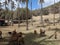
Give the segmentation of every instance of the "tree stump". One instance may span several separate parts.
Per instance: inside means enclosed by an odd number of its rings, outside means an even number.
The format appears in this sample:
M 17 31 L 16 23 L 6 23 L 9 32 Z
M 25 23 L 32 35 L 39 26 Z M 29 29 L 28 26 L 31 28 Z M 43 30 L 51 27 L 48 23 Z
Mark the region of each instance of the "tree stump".
M 37 32 L 38 31 L 34 30 L 34 34 L 37 34 Z

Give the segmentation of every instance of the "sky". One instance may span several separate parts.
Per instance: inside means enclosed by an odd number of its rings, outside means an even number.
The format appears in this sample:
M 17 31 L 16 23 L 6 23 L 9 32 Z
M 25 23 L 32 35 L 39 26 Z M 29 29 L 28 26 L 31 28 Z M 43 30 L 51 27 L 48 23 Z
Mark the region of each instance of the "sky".
M 39 4 L 38 0 L 32 0 L 32 6 L 32 10 L 39 9 L 41 8 L 41 4 Z M 54 4 L 54 0 L 44 0 L 43 7 L 43 8 L 51 5 Z M 30 10 L 31 8 L 31 1 L 30 3 L 31 0 L 29 0 L 28 7 Z M 20 4 L 21 9 L 23 6 L 23 8 L 27 6 L 24 4 Z M 55 3 L 59 2 L 59 0 L 55 0 Z M 1 2 L 4 2 L 4 0 L 1 0 Z M 16 1 L 15 4 L 17 4 Z M 16 5 L 16 7 L 17 7 L 17 6 Z
M 41 7 L 41 4 L 39 4 L 38 0 L 32 0 L 32 4 L 33 2 L 32 7 L 33 10 L 38 9 L 42 8 Z M 46 7 L 51 5 L 54 4 L 54 0 L 44 0 L 43 7 Z M 59 2 L 59 0 L 55 0 L 55 3 Z M 29 7 L 30 9 L 30 4 Z

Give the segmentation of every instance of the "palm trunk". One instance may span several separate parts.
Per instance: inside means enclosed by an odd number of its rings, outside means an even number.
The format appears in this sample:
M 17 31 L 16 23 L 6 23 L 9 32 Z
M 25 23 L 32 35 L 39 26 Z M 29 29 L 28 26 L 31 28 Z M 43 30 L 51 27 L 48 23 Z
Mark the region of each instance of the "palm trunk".
M 12 18 L 12 27 L 13 25 L 13 12 L 11 16 Z M 12 10 L 13 10 L 13 9 L 12 8 Z
M 53 24 L 55 27 L 55 13 L 54 14 L 53 20 L 54 24 Z M 54 0 L 54 4 L 55 4 L 55 0 Z M 55 6 L 53 7 L 55 8 Z M 55 11 L 55 9 L 53 10 Z
M 53 18 L 54 24 L 55 27 L 55 13 L 54 16 L 54 20 Z
M 32 20 L 32 27 L 33 25 L 33 19 L 32 8 L 32 0 L 31 1 L 31 13 L 32 17 L 31 22 Z
M 20 21 L 24 22 L 23 16 L 21 12 L 22 18 L 22 20 Z M 23 12 L 23 11 L 24 10 L 20 11 Z M 23 10 L 23 5 L 22 8 Z
M 2 6 L 0 1 L 0 8 L 1 10 L 1 6 Z
M 6 19 L 6 3 L 5 5 L 5 21 Z
M 59 7 L 59 23 L 60 21 L 60 5 Z M 60 1 L 59 2 L 60 4 Z
M 27 26 L 26 24 L 26 30 L 28 30 L 28 0 L 26 0 L 26 22 Z
M 13 12 L 12 13 L 11 16 L 12 25 L 13 27 Z M 12 11 L 13 11 L 13 10 L 11 6 L 11 12 Z M 12 7 L 12 2 L 11 0 L 11 5 Z
M 23 15 L 21 13 L 22 17 L 22 24 L 24 22 Z
M 18 23 L 18 27 L 20 27 L 20 18 L 19 13 L 18 15 L 19 9 L 17 13 L 18 17 L 18 21 L 19 19 Z M 19 7 L 19 1 L 18 3 L 18 9 Z
M 43 4 L 41 2 L 41 24 L 44 25 L 43 21 L 43 17 L 42 12 L 43 12 L 42 7 L 43 9 Z

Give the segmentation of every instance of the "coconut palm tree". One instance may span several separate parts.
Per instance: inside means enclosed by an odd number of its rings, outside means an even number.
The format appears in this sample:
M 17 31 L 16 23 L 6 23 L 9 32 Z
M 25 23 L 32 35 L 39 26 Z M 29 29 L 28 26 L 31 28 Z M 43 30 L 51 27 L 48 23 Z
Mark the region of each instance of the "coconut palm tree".
M 41 5 L 41 24 L 44 25 L 43 20 L 43 14 L 42 16 L 43 6 L 44 0 L 39 0 L 39 2 Z
M 60 21 L 60 5 L 59 6 L 59 23 Z M 60 3 L 60 1 L 58 2 Z
M 20 4 L 22 0 L 16 0 L 16 1 L 18 4 L 18 10 L 17 14 L 18 18 L 19 22 L 18 20 L 19 24 L 18 22 L 18 27 L 20 27 L 20 17 L 18 13 L 19 13 L 19 8 L 20 8 L 19 4 Z
M 12 13 L 14 8 L 15 8 L 15 4 L 14 1 L 11 1 L 11 9 Z M 13 14 L 14 14 L 13 12 L 11 16 L 12 22 L 12 27 L 13 25 Z
M 28 4 L 29 0 L 22 0 L 23 3 L 27 2 L 26 3 L 26 25 L 27 23 L 26 28 L 27 26 L 26 30 L 29 30 L 28 25 Z
M 1 15 L 2 11 L 1 13 L 2 3 L 0 1 L 0 17 Z
M 54 12 L 53 23 L 54 21 L 53 25 L 55 26 L 55 14 Z M 55 5 L 54 7 L 54 11 L 57 11 L 55 9 Z M 55 0 L 54 0 L 54 4 L 55 4 Z
M 6 1 L 2 3 L 5 5 L 5 21 L 7 17 L 6 16 L 7 4 L 8 6 L 7 0 L 4 0 Z
M 26 30 L 28 30 L 28 1 L 30 0 L 15 0 L 18 1 L 20 4 L 20 2 L 25 3 L 26 3 L 26 22 L 27 26 Z
M 2 5 L 1 1 L 0 4 L 0 10 L 2 6 Z
M 32 17 L 31 22 L 32 20 L 32 27 L 33 25 L 33 19 L 32 8 L 32 0 L 31 1 L 31 13 Z
M 13 26 L 11 19 L 12 19 L 11 12 L 10 13 L 9 18 L 8 22 L 9 21 L 8 23 L 11 25 L 12 24 Z M 12 1 L 12 0 L 7 0 L 8 2 L 8 7 L 10 3 L 10 6 Z M 12 10 L 12 9 L 11 8 L 11 10 Z M 10 21 L 11 21 L 11 22 L 10 23 Z
M 1 11 L 2 7 L 3 6 L 1 2 L 0 3 L 0 11 Z M 1 13 L 1 12 L 0 12 L 0 13 Z
M 27 26 L 26 30 L 28 30 L 28 1 L 30 0 L 26 0 L 26 25 L 27 23 L 26 27 Z
M 13 25 L 13 9 L 15 8 L 15 4 L 13 0 L 8 0 L 8 3 L 12 4 L 11 5 L 11 9 L 12 13 L 10 17 L 10 18 L 12 22 L 12 27 Z

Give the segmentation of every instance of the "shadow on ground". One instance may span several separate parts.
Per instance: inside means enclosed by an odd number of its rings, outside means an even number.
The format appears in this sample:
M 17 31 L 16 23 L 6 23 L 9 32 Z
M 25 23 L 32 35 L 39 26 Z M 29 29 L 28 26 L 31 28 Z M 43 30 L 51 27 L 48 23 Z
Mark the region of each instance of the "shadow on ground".
M 29 33 L 24 35 L 26 36 L 24 37 L 25 39 L 25 45 L 55 45 L 59 43 L 55 42 L 48 42 L 50 41 L 45 42 L 45 41 L 47 38 L 42 37 L 39 36 L 39 34 L 35 35 L 34 33 Z M 41 39 L 43 40 L 36 41 L 38 42 L 34 41 L 35 39 Z M 48 38 L 49 40 L 54 34 L 49 37 Z M 43 39 L 41 38 L 45 38 Z
M 49 43 L 51 42 L 43 42 L 48 38 L 42 37 L 38 34 L 30 33 L 26 34 L 24 34 L 25 36 L 24 37 L 25 45 L 49 45 Z M 3 39 L 1 40 L 0 41 L 5 41 L 3 42 L 8 41 L 10 40 L 4 39 Z M 43 40 L 36 41 L 38 42 L 34 41 L 35 39 L 41 39 Z M 49 38 L 51 38 L 50 36 Z M 51 34 L 51 36 L 52 36 L 52 35 Z M 42 39 L 42 38 L 43 38 L 44 39 Z M 52 43 L 50 44 L 51 45 Z M 53 44 L 54 45 L 54 42 Z
M 27 33 L 29 34 L 26 34 L 24 38 L 25 38 L 25 45 L 44 45 L 46 44 L 42 44 L 40 43 L 46 39 L 44 39 L 38 42 L 33 41 L 36 39 L 41 38 L 43 38 L 39 36 L 39 34 L 36 35 L 32 33 Z

